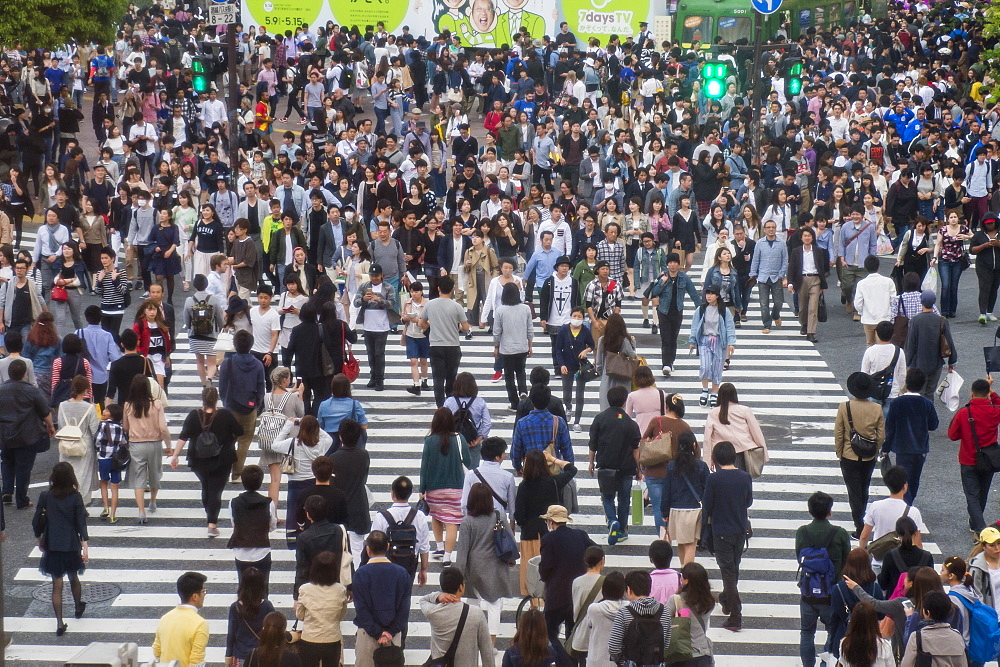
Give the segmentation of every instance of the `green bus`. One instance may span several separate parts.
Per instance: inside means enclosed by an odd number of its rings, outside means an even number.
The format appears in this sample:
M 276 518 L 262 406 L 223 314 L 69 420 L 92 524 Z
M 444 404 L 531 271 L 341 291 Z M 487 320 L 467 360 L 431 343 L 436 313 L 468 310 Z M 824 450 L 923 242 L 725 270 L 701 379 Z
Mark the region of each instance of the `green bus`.
M 709 48 L 718 35 L 725 42 L 734 43 L 741 38 L 752 44 L 754 37 L 754 11 L 749 2 L 745 4 L 731 0 L 679 0 L 676 13 L 673 17 L 673 39 L 680 42 L 683 48 L 690 48 L 694 42 L 700 42 L 703 48 Z M 783 23 L 789 26 L 789 39 L 795 39 L 811 27 L 818 29 L 832 25 L 847 25 L 867 12 L 876 17 L 885 17 L 887 5 L 886 0 L 784 0 L 781 9 L 773 14 L 762 17 L 764 35 L 774 35 Z

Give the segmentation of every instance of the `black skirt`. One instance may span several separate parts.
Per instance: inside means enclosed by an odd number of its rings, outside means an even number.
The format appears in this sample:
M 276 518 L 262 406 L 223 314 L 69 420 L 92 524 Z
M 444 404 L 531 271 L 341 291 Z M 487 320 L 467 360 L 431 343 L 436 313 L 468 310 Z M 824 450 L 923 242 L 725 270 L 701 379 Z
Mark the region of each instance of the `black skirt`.
M 80 551 L 45 551 L 42 555 L 39 568 L 43 574 L 56 578 L 61 578 L 70 573 L 82 574 L 85 568 Z

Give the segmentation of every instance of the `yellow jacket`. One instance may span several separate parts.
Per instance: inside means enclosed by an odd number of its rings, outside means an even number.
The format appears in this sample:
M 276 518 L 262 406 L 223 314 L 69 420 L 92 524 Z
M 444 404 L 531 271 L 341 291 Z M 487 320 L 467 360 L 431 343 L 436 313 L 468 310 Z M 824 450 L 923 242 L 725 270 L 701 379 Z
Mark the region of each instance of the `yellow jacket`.
M 161 662 L 179 661 L 181 667 L 185 667 L 205 662 L 206 650 L 209 638 L 209 625 L 207 620 L 201 617 L 196 609 L 189 605 L 180 605 L 167 613 L 160 619 L 153 643 L 153 655 Z

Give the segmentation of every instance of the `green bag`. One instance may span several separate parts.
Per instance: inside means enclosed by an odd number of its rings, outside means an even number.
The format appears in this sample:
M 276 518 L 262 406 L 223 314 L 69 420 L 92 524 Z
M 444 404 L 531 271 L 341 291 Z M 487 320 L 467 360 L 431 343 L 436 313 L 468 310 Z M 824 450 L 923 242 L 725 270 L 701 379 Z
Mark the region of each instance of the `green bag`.
M 671 620 L 670 642 L 664 652 L 664 663 L 669 664 L 675 664 L 693 659 L 693 652 L 691 630 L 692 617 L 684 617 L 679 615 L 679 611 L 687 607 L 680 595 L 673 595 L 675 612 Z M 701 624 L 700 618 L 696 621 Z

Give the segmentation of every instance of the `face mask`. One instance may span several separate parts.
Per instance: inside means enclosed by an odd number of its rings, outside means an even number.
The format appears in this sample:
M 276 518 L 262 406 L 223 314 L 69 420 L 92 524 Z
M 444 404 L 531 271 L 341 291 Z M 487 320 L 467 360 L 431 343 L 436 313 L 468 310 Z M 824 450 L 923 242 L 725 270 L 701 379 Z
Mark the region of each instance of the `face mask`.
M 578 328 L 582 326 L 583 322 L 583 320 L 578 318 L 572 318 L 570 321 L 571 326 L 575 328 Z
M 143 207 L 147 205 L 148 201 L 145 199 L 139 199 L 138 202 L 137 202 L 140 207 Z
M 345 213 L 345 215 L 346 219 L 351 220 L 353 220 L 355 216 L 354 212 L 349 211 Z
M 49 113 L 53 110 L 51 108 L 47 107 L 43 109 L 45 113 Z

